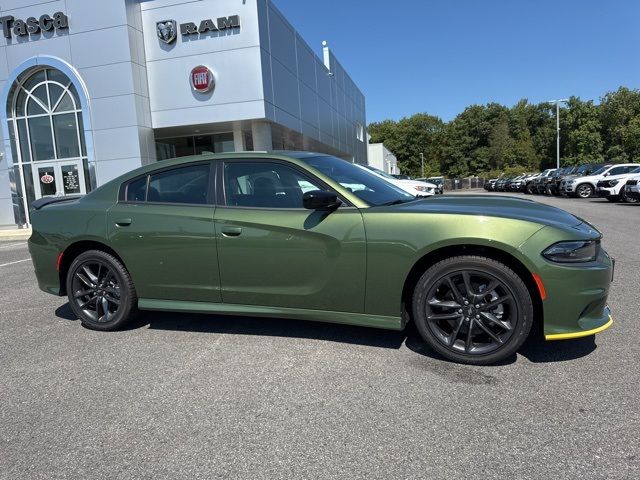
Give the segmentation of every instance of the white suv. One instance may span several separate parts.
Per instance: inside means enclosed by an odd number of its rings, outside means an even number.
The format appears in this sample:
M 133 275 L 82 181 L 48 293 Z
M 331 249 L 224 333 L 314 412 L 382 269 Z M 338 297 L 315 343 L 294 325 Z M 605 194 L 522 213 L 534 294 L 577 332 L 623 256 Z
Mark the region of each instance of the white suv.
M 610 176 L 626 174 L 638 167 L 637 163 L 629 163 L 625 164 L 606 165 L 595 171 L 590 175 L 571 179 L 566 181 L 564 190 L 567 194 L 584 198 L 589 198 L 596 192 L 597 184 L 600 180 L 603 180 Z
M 640 173 L 640 167 L 636 163 L 636 167 L 627 173 L 616 175 L 609 175 L 604 179 L 597 182 L 597 193 L 599 197 L 603 197 L 612 202 L 623 201 L 630 203 L 634 203 L 637 201 L 631 197 L 627 197 L 625 187 L 628 180 Z
M 382 178 L 388 182 L 417 197 L 428 197 L 436 195 L 437 185 L 427 182 L 412 180 L 398 179 L 383 171 L 368 165 L 355 164 L 356 166 L 366 170 Z

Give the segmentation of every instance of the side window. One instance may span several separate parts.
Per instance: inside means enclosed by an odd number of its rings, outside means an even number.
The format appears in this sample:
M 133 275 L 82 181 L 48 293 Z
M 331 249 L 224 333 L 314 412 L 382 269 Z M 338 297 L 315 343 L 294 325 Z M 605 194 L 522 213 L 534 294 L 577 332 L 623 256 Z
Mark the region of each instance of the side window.
M 144 202 L 146 198 L 147 176 L 134 180 L 129 183 L 126 188 L 126 201 L 135 202 Z
M 613 167 L 609 172 L 610 175 L 617 175 L 625 173 L 625 167 Z
M 206 204 L 209 184 L 209 164 L 182 167 L 150 175 L 147 202 L 166 203 L 193 204 Z
M 279 163 L 263 162 L 235 162 L 224 164 L 224 185 L 226 205 L 233 206 L 264 208 L 303 208 L 302 199 L 304 193 L 313 190 L 319 190 L 323 189 L 312 179 L 299 172 L 293 168 Z

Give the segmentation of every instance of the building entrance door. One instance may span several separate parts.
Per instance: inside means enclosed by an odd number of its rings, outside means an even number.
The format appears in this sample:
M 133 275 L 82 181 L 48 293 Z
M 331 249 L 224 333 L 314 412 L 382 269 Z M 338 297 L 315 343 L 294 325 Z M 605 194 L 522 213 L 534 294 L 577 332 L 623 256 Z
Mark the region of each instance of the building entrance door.
M 86 194 L 84 169 L 82 160 L 76 160 L 53 162 L 38 162 L 33 164 L 35 172 L 33 180 L 35 197 L 37 199 L 48 196 L 61 196 Z

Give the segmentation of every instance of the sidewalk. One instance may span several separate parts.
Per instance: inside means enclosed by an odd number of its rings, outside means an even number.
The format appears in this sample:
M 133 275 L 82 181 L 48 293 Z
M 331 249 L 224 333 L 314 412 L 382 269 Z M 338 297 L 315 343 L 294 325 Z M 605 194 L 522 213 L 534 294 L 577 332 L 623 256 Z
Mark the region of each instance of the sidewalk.
M 0 241 L 17 240 L 24 240 L 28 239 L 31 235 L 32 231 L 30 228 L 26 229 L 10 228 L 3 229 L 5 228 L 0 227 Z

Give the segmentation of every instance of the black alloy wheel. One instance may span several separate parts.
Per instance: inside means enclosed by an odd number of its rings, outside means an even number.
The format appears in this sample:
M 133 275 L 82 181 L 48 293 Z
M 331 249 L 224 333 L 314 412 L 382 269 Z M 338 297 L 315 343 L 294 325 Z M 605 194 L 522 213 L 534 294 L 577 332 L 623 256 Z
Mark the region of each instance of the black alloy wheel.
M 497 362 L 511 355 L 521 346 L 530 331 L 533 317 L 533 308 L 531 298 L 527 288 L 517 274 L 504 264 L 489 258 L 472 256 L 456 257 L 439 262 L 429 269 L 418 282 L 414 295 L 414 320 L 419 331 L 429 346 L 450 360 L 471 364 L 484 365 Z
M 98 330 L 114 330 L 119 328 L 134 317 L 136 313 L 137 296 L 128 272 L 117 258 L 103 251 L 94 250 L 80 254 L 70 266 L 67 277 L 67 293 L 71 308 L 85 326 Z
M 579 185 L 576 190 L 576 195 L 581 198 L 591 198 L 594 192 L 594 188 L 591 185 L 587 183 L 582 183 L 584 184 Z

